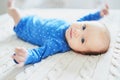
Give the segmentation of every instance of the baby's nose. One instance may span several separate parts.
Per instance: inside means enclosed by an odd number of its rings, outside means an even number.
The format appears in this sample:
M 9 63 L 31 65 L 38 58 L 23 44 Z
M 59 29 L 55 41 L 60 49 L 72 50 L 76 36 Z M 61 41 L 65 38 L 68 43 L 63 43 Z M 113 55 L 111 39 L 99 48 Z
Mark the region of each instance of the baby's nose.
M 74 29 L 73 32 L 74 37 L 76 38 L 80 36 L 80 30 L 76 29 Z

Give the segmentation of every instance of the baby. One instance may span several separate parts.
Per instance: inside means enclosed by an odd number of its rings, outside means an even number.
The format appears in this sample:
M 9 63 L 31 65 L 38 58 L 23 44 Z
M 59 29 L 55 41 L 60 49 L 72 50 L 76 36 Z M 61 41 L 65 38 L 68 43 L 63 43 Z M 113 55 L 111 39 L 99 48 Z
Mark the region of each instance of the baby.
M 107 4 L 101 11 L 98 11 L 92 14 L 89 14 L 79 19 L 78 19 L 76 23 L 69 23 L 63 20 L 57 19 L 50 19 L 52 18 L 46 19 L 36 16 L 29 16 L 21 17 L 20 13 L 14 6 L 14 0 L 8 0 L 8 12 L 9 14 L 13 19 L 15 23 L 14 30 L 17 36 L 21 39 L 25 41 L 39 46 L 38 48 L 33 49 L 17 48 L 15 49 L 15 53 L 12 57 L 16 63 L 24 65 L 31 64 L 38 62 L 47 57 L 57 53 L 63 53 L 67 51 L 74 50 L 72 51 L 78 52 L 82 54 L 88 55 L 93 55 L 105 53 L 108 50 L 110 42 L 110 38 L 108 29 L 105 26 L 105 25 L 97 21 L 106 15 L 108 15 L 108 8 Z

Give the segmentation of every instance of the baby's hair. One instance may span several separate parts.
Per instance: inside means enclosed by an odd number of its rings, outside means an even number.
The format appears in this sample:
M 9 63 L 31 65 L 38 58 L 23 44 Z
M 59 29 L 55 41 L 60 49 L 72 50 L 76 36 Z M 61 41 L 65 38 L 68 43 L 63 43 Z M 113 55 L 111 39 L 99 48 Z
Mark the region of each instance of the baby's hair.
M 107 48 L 107 50 L 95 51 L 86 51 L 80 52 L 81 54 L 88 55 L 98 55 L 106 53 L 108 50 Z
M 108 47 L 107 49 L 96 51 L 81 51 L 83 52 L 74 51 L 74 52 L 85 55 L 98 55 L 106 53 L 108 51 Z

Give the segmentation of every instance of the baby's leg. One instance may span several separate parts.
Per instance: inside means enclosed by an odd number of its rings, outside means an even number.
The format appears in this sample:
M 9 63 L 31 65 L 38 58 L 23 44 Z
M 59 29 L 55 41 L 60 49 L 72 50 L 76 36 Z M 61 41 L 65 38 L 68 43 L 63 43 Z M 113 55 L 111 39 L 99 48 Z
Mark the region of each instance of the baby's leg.
M 14 6 L 14 0 L 8 0 L 8 13 L 13 19 L 15 23 L 15 25 L 17 25 L 21 18 L 21 16 L 20 11 L 16 8 Z

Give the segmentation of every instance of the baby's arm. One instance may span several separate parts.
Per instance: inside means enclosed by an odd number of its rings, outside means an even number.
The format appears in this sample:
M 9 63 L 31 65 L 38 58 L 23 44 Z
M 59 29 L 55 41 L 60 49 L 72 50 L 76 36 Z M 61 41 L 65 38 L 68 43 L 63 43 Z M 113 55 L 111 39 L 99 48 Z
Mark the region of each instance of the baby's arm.
M 61 50 L 60 46 L 55 43 L 54 44 L 54 40 L 53 42 L 51 41 L 50 41 L 43 46 L 38 48 L 32 49 L 27 50 L 23 48 L 17 48 L 15 51 L 16 54 L 15 55 L 14 54 L 12 58 L 19 64 L 28 65 L 26 64 L 31 64 L 39 62 L 43 59 L 49 56 L 57 53 Z
M 109 9 L 107 3 L 104 8 L 101 10 L 94 13 L 89 14 L 77 20 L 78 21 L 85 21 L 98 20 L 105 16 L 106 14 L 107 16 L 109 12 L 108 9 Z
M 83 17 L 77 20 L 78 22 L 81 21 L 87 21 L 98 20 L 102 18 L 100 15 L 100 11 L 97 12 L 83 16 Z

